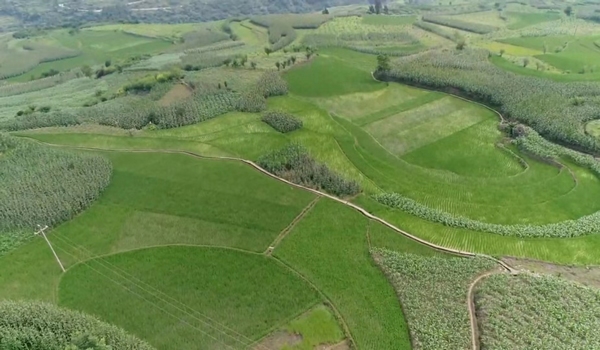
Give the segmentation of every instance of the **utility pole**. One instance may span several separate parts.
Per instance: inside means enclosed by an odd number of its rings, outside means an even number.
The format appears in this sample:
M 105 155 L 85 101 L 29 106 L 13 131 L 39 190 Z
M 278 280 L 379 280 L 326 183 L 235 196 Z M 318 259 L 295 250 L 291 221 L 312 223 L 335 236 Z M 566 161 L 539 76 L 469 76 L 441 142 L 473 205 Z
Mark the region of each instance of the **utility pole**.
M 43 229 L 39 224 L 38 226 L 38 231 L 33 234 L 37 235 L 41 234 L 47 243 L 53 254 L 61 269 L 64 274 L 65 270 L 65 269 L 54 249 L 51 243 L 48 239 L 44 231 L 48 229 L 48 226 L 44 226 Z

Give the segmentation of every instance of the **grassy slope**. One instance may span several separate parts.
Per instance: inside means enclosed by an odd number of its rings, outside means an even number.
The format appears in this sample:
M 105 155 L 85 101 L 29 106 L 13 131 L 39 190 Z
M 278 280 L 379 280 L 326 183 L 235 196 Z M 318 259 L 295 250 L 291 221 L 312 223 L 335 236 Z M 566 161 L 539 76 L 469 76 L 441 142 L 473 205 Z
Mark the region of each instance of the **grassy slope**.
M 21 82 L 29 80 L 32 75 L 37 77 L 42 73 L 52 69 L 63 71 L 78 67 L 85 65 L 95 65 L 102 64 L 109 59 L 115 61 L 139 55 L 148 54 L 156 54 L 170 47 L 172 43 L 163 40 L 140 37 L 123 33 L 118 31 L 101 31 L 83 30 L 77 34 L 71 35 L 65 30 L 58 30 L 50 33 L 47 39 L 51 42 L 55 42 L 67 48 L 78 50 L 83 53 L 76 57 L 57 61 L 40 64 L 34 69 L 22 75 L 9 79 L 9 81 Z
M 383 275 L 372 262 L 367 239 L 368 221 L 355 211 L 328 200 L 321 200 L 284 240 L 276 250 L 275 255 L 307 277 L 334 303 L 345 320 L 358 347 L 366 349 L 382 348 L 410 349 L 410 341 L 406 324 L 402 316 L 402 311 L 393 290 Z
M 515 30 L 521 29 L 532 25 L 560 19 L 560 14 L 556 13 L 527 13 L 509 12 L 508 15 L 510 19 L 510 22 L 507 27 L 508 29 Z
M 286 227 L 313 198 L 312 194 L 294 189 L 263 176 L 246 165 L 234 162 L 204 161 L 181 155 L 105 153 L 114 163 L 114 173 L 112 182 L 101 199 L 83 214 L 53 231 L 50 236 L 67 267 L 78 261 L 69 255 L 75 252 L 59 239 L 64 237 L 98 255 L 157 245 L 180 244 L 227 246 L 259 252 L 265 250 L 282 229 Z M 59 272 L 42 240 L 34 240 L 21 248 L 0 259 L 3 273 L 0 277 L 2 287 L 0 298 L 31 298 L 47 300 L 55 300 L 54 290 Z
M 315 304 L 319 299 L 317 293 L 304 282 L 280 265 L 263 256 L 219 249 L 208 249 L 193 247 L 161 247 L 120 254 L 103 258 L 73 267 L 62 278 L 59 290 L 59 304 L 99 316 L 110 323 L 118 325 L 141 337 L 159 349 L 187 349 L 242 348 L 268 333 L 274 325 L 281 324 Z

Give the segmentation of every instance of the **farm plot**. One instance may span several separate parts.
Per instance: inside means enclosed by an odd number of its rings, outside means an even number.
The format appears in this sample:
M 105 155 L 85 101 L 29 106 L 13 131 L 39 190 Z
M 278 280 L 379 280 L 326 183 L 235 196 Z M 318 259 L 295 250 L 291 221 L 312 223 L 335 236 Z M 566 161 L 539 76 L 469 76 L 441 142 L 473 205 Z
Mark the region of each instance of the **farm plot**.
M 600 121 L 596 120 L 591 122 L 586 125 L 586 132 L 591 135 L 596 136 L 594 137 L 600 138 Z
M 509 19 L 509 23 L 507 28 L 513 30 L 518 30 L 523 28 L 541 23 L 557 20 L 561 18 L 560 14 L 556 12 L 534 12 L 528 13 L 510 12 L 505 13 Z
M 71 50 L 76 50 L 80 52 L 78 56 L 40 64 L 26 74 L 10 79 L 12 81 L 27 81 L 32 76 L 38 77 L 43 73 L 52 69 L 60 71 L 65 71 L 85 65 L 91 66 L 104 64 L 106 60 L 110 60 L 115 61 L 128 59 L 132 57 L 148 54 L 159 53 L 173 45 L 172 42 L 158 39 L 136 36 L 116 31 L 103 31 L 83 30 L 74 34 L 70 34 L 65 30 L 57 30 L 49 33 L 45 38 L 48 42 L 57 44 Z
M 471 336 L 470 321 L 466 302 L 470 283 L 479 275 L 494 268 L 496 264 L 491 261 L 481 258 L 470 259 L 438 255 L 433 257 L 425 257 L 416 255 L 376 249 L 372 252 L 375 260 L 384 272 L 396 290 L 409 326 L 413 349 L 471 349 Z
M 491 348 L 529 349 L 533 348 L 556 349 L 576 348 L 581 349 L 592 349 L 600 346 L 600 339 L 596 330 L 600 325 L 598 317 L 598 302 L 600 294 L 597 290 L 555 277 L 521 274 L 517 276 L 499 275 L 491 276 L 483 281 L 476 292 L 475 302 L 477 310 L 479 327 L 481 332 L 480 338 L 482 347 Z
M 111 183 L 98 201 L 81 215 L 52 232 L 51 238 L 66 266 L 94 256 L 146 247 L 177 244 L 223 246 L 258 252 L 264 251 L 272 240 L 315 198 L 307 192 L 297 190 L 268 178 L 240 163 L 199 160 L 185 155 L 106 152 L 106 156 L 112 161 L 114 170 Z M 54 298 L 53 286 L 60 270 L 52 263 L 52 255 L 40 240 L 35 240 L 0 259 L 4 272 L 0 278 L 3 287 L 0 298 L 32 298 L 50 300 Z M 76 245 L 89 251 L 90 256 L 79 256 L 81 252 L 71 246 Z M 46 258 L 50 259 L 47 264 L 40 265 Z
M 159 349 L 212 349 L 217 348 L 236 349 L 245 348 L 269 332 L 271 328 L 288 320 L 319 302 L 318 294 L 307 284 L 284 267 L 263 256 L 222 249 L 212 249 L 192 247 L 161 247 L 119 254 L 87 261 L 70 269 L 61 280 L 59 288 L 59 304 L 98 316 L 139 336 Z

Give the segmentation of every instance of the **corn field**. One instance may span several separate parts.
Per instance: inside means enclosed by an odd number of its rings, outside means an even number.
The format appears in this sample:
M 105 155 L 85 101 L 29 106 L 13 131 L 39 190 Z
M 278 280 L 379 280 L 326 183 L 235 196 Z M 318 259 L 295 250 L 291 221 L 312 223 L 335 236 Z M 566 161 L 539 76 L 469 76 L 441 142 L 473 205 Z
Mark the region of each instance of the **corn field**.
M 482 349 L 526 350 L 533 349 L 555 350 L 574 349 L 600 349 L 600 317 L 600 291 L 556 277 L 521 274 L 514 276 L 499 274 L 485 278 L 477 290 L 475 297 Z
M 372 255 L 395 289 L 398 296 L 408 324 L 414 350 L 449 349 L 456 350 L 471 349 L 471 341 L 470 320 L 466 303 L 469 285 L 478 275 L 495 267 L 495 262 L 482 258 L 462 258 L 437 255 L 433 256 L 424 256 L 379 249 L 373 249 Z
M 498 30 L 498 28 L 491 26 L 483 24 L 468 22 L 456 19 L 447 17 L 434 16 L 428 15 L 424 15 L 422 18 L 423 21 L 440 25 L 461 30 L 467 31 L 479 34 L 487 34 Z
M 21 239 L 20 235 L 10 236 L 14 232 L 29 231 L 30 236 L 38 225 L 54 226 L 69 220 L 92 204 L 109 184 L 112 172 L 112 168 L 109 161 L 99 156 L 75 153 L 49 148 L 27 140 L 20 139 L 0 133 L 0 184 L 0 234 L 4 243 L 2 250 L 7 250 L 12 245 L 16 245 Z
M 150 345 L 127 333 L 121 329 L 103 322 L 91 316 L 78 312 L 59 308 L 51 304 L 36 302 L 21 302 L 5 301 L 0 303 L 0 348 L 14 350 L 82 350 L 87 349 L 118 350 L 153 350 Z
M 269 125 L 274 129 L 282 133 L 288 133 L 302 128 L 303 124 L 301 120 L 290 114 L 282 111 L 270 111 L 263 114 L 262 121 Z

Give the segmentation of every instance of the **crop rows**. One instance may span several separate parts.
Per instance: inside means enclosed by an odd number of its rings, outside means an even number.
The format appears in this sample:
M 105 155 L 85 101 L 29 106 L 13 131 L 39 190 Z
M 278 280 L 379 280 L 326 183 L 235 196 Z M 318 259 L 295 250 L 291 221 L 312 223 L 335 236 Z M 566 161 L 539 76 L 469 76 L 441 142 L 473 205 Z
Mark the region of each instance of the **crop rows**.
M 448 31 L 447 31 L 440 27 L 426 22 L 420 21 L 418 21 L 413 24 L 416 27 L 432 33 L 452 41 L 457 41 L 459 37 L 460 36 L 455 34 L 457 33 L 452 33 Z
M 443 90 L 451 90 L 500 109 L 506 115 L 530 126 L 547 139 L 573 145 L 590 152 L 600 152 L 600 141 L 584 133 L 583 126 L 588 121 L 597 119 L 597 111 L 600 106 L 600 83 L 574 83 L 562 84 L 535 77 L 515 75 L 492 65 L 487 61 L 487 51 L 468 50 L 453 52 L 435 51 L 399 59 L 395 62 L 391 71 L 377 72 L 381 79 L 403 82 Z
M 482 349 L 509 349 L 514 350 L 537 349 L 553 350 L 574 349 L 600 349 L 600 317 L 600 293 L 596 290 L 552 276 L 539 276 L 524 274 L 513 276 L 503 274 L 490 276 L 483 281 L 477 290 L 475 300 L 478 316 Z
M 95 318 L 79 312 L 62 309 L 50 304 L 35 302 L 21 302 L 5 301 L 0 303 L 0 348 L 16 350 L 67 349 L 99 349 L 148 350 L 154 349 L 150 345 L 128 334 L 121 329 L 100 321 Z
M 109 161 L 97 155 L 85 155 L 67 152 L 49 148 L 4 134 L 0 134 L 0 182 L 4 185 L 0 189 L 0 235 L 7 235 L 8 241 L 4 243 L 9 245 L 11 232 L 25 229 L 31 231 L 38 225 L 46 225 L 53 226 L 68 220 L 91 205 L 99 196 L 110 181 L 112 169 Z M 10 246 L 3 246 L 1 250 L 7 250 Z
M 327 15 L 316 15 L 307 14 L 303 15 L 279 15 L 259 16 L 251 18 L 251 22 L 256 25 L 268 28 L 269 40 L 272 50 L 276 51 L 280 50 L 294 42 L 297 36 L 295 29 L 316 29 L 324 23 L 331 19 L 331 17 Z
M 0 79 L 6 79 L 23 74 L 31 70 L 41 63 L 54 61 L 74 57 L 82 54 L 78 51 L 72 50 L 60 47 L 56 47 L 37 43 L 29 43 L 23 45 L 24 52 L 16 51 L 12 51 L 7 48 L 2 48 L 7 52 L 3 53 L 4 57 L 0 56 Z
M 480 34 L 487 34 L 495 31 L 498 29 L 495 27 L 483 24 L 468 22 L 452 18 L 435 16 L 426 15 L 422 17 L 423 22 L 428 22 L 448 27 Z
M 8 84 L 0 86 L 0 97 L 5 97 L 23 94 L 53 87 L 71 79 L 74 79 L 78 76 L 73 72 L 66 72 L 68 73 L 63 73 L 53 76 L 29 82 L 21 83 L 16 83 Z
M 471 343 L 470 321 L 466 302 L 470 283 L 480 274 L 493 268 L 496 264 L 484 258 L 464 258 L 440 256 L 424 256 L 379 249 L 374 249 L 372 253 L 375 260 L 393 285 L 400 300 L 405 317 L 408 323 L 414 350 L 443 349 L 470 349 Z

